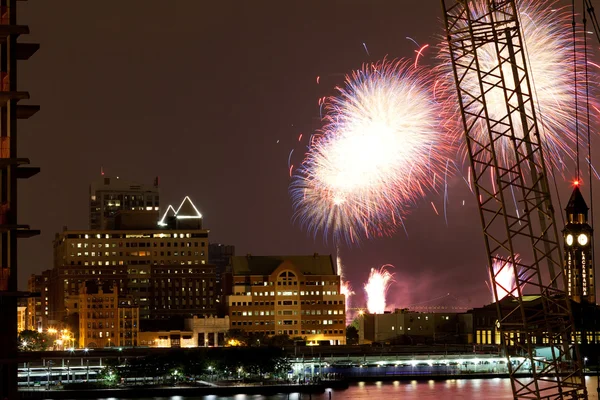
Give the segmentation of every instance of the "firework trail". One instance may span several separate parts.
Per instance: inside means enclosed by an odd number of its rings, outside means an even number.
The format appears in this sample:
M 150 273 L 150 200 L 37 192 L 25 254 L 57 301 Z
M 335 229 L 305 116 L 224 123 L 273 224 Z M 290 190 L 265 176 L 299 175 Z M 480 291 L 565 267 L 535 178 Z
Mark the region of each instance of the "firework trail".
M 364 287 L 367 297 L 367 308 L 369 313 L 376 314 L 382 314 L 385 312 L 386 304 L 386 298 L 387 292 L 391 283 L 394 282 L 393 275 L 385 268 L 394 266 L 389 265 L 385 265 L 378 269 L 372 268 L 369 278 Z
M 444 110 L 433 98 L 431 91 L 433 84 L 432 74 L 408 61 L 383 61 L 366 65 L 346 77 L 345 87 L 337 88 L 338 94 L 325 100 L 324 128 L 312 140 L 304 160 L 294 173 L 290 188 L 294 209 L 294 217 L 309 232 L 315 235 L 322 230 L 326 239 L 330 234 L 335 241 L 344 240 L 350 244 L 365 238 L 388 235 L 396 231 L 407 211 L 428 192 L 437 190 L 440 182 L 435 182 L 433 176 L 441 175 L 452 147 L 448 141 L 449 135 L 444 134 Z
M 554 167 L 560 170 L 565 170 L 564 156 L 573 159 L 576 139 L 575 130 L 575 90 L 581 99 L 585 99 L 585 86 L 582 81 L 576 89 L 573 80 L 574 57 L 573 52 L 571 17 L 570 10 L 561 8 L 549 12 L 556 5 L 556 1 L 525 1 L 518 1 L 520 24 L 527 54 L 527 61 L 530 73 L 530 80 L 534 90 L 533 97 L 541 136 L 548 159 Z M 439 57 L 442 62 L 440 69 L 445 78 L 442 85 L 447 92 L 448 107 L 457 110 L 456 91 L 449 53 L 446 43 L 440 47 Z M 503 118 L 507 112 L 505 96 L 502 88 L 486 88 L 486 101 L 491 119 L 498 120 Z M 478 47 L 477 54 L 483 75 L 490 72 L 498 65 L 495 44 L 491 43 Z M 496 145 L 499 160 L 509 163 L 515 160 L 511 142 L 506 138 Z M 479 83 L 474 74 L 466 74 L 462 82 L 463 87 L 468 91 L 479 93 Z M 487 0 L 478 0 L 471 3 L 473 18 L 480 18 L 487 7 Z M 580 49 L 576 61 L 578 72 L 582 77 L 585 66 L 583 47 L 583 39 L 579 36 L 577 45 Z M 502 69 L 508 88 L 514 88 L 514 80 L 511 66 L 507 63 Z M 590 68 L 591 90 L 594 94 L 598 75 L 596 68 Z M 489 135 L 484 122 L 478 123 L 476 133 L 482 137 Z M 522 127 L 516 118 L 515 133 L 517 137 L 523 137 Z M 585 115 L 585 101 L 580 101 L 578 107 L 580 115 Z M 517 100 L 515 95 L 510 101 L 512 110 L 517 108 Z M 591 107 L 597 105 L 596 96 L 590 95 Z M 462 134 L 462 126 L 456 124 L 457 135 Z M 458 75 L 462 76 L 465 68 L 458 66 Z M 580 135 L 580 140 L 585 140 L 584 135 Z M 457 113 L 455 120 L 461 117 Z M 468 102 L 473 100 L 464 98 Z
M 518 297 L 517 284 L 518 286 L 517 277 L 515 274 L 515 270 L 512 263 L 498 256 L 496 256 L 493 261 L 492 266 L 495 277 L 498 300 L 501 300 L 505 297 L 510 294 L 511 296 Z M 490 278 L 490 282 L 488 286 L 490 288 L 492 296 L 492 301 L 495 302 L 494 293 L 492 288 L 493 280 L 491 275 Z M 515 260 L 518 265 L 520 263 L 520 259 L 518 255 L 515 255 Z M 521 277 L 522 272 L 517 266 L 517 274 Z
M 340 291 L 345 297 L 345 305 L 346 323 L 349 324 L 352 322 L 353 318 L 350 311 L 350 297 L 355 294 L 349 281 L 345 280 L 343 265 L 340 253 L 339 246 L 336 249 L 336 261 L 338 273 L 340 277 Z

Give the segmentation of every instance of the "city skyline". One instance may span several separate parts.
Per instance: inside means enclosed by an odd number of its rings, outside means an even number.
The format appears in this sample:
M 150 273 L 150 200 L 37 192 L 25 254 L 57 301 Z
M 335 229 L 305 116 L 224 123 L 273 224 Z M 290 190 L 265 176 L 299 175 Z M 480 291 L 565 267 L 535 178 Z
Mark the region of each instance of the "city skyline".
M 43 234 L 20 245 L 19 285 L 24 288 L 31 273 L 38 273 L 52 266 L 52 237 L 65 225 L 74 230 L 87 227 L 88 184 L 100 177 L 101 167 L 107 174 L 145 183 L 160 175 L 162 204 L 169 204 L 188 194 L 194 200 L 214 241 L 236 245 L 238 254 L 336 254 L 334 243 L 324 244 L 322 236 L 309 237 L 292 219 L 287 158 L 292 149 L 297 164 L 304 149 L 298 142 L 298 134 L 311 134 L 318 116 L 317 98 L 332 94 L 333 87 L 341 82 L 344 74 L 366 62 L 384 58 L 413 57 L 417 48 L 409 38 L 432 47 L 419 62 L 434 66 L 435 46 L 443 33 L 439 3 L 411 1 L 364 9 L 365 2 L 353 1 L 343 7 L 338 3 L 305 2 L 285 9 L 270 1 L 251 6 L 231 2 L 203 5 L 183 1 L 167 11 L 157 1 L 133 2 L 99 10 L 74 1 L 62 1 L 62 7 L 41 3 L 24 7 L 20 17 L 32 26 L 32 39 L 45 45 L 22 70 L 21 77 L 43 108 L 33 120 L 20 123 L 20 148 L 43 173 L 21 186 L 20 216 Z M 419 202 L 405 221 L 407 232 L 399 231 L 392 237 L 363 242 L 360 247 L 341 246 L 345 271 L 360 299 L 370 268 L 388 264 L 395 265 L 396 282 L 387 295 L 392 306 L 406 307 L 452 293 L 448 300 L 470 308 L 489 303 L 486 263 L 476 203 L 460 175 L 449 180 L 447 226 L 442 209 L 442 194 L 430 196 Z M 563 209 L 570 192 L 569 173 L 558 175 Z M 556 206 L 560 227 L 562 211 Z M 90 100 L 77 102 L 78 94 Z M 582 188 L 587 200 L 587 185 Z M 312 28 L 303 28 L 308 20 Z

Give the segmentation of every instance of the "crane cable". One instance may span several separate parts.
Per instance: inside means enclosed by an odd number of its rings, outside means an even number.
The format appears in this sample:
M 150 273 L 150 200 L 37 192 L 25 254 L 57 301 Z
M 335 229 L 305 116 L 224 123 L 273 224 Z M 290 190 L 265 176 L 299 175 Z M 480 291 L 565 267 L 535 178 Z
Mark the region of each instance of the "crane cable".
M 590 114 L 589 87 L 588 58 L 587 32 L 586 1 L 587 0 L 583 0 L 583 21 L 584 43 L 585 82 L 586 98 L 586 115 L 587 135 L 588 157 L 588 169 L 589 189 L 591 226 L 593 232 L 594 224 L 593 186 L 592 164 L 591 141 Z M 593 6 L 588 7 L 587 12 L 590 16 L 596 32 L 598 35 L 597 26 L 597 21 L 595 17 Z M 592 240 L 592 255 L 595 254 L 594 244 Z M 592 262 L 594 262 L 594 258 L 592 258 Z
M 531 83 L 531 89 L 534 94 L 535 110 L 537 117 L 540 121 L 538 128 L 545 138 L 546 132 L 544 120 L 544 115 L 540 106 L 539 98 L 535 82 L 535 78 L 531 68 L 531 60 L 530 58 L 526 40 L 523 40 L 522 43 L 527 65 L 527 72 L 529 75 Z M 553 162 L 549 162 L 550 174 L 552 178 L 555 194 L 559 204 L 559 209 L 562 209 L 562 203 L 555 172 L 555 166 Z M 519 8 L 519 4 L 515 1 L 515 7 L 517 8 L 516 17 L 519 25 L 519 29 L 523 38 L 524 36 Z M 541 150 L 545 152 L 548 148 L 545 141 L 539 138 Z M 563 226 L 565 225 L 565 218 L 564 213 L 560 212 L 559 214 L 561 218 Z
M 580 180 L 580 175 L 579 152 L 579 127 L 578 104 L 578 95 L 577 91 L 578 87 L 577 74 L 577 54 L 576 49 L 577 45 L 576 30 L 576 21 L 575 0 L 572 0 L 572 23 L 573 57 L 574 90 L 575 112 L 575 123 L 576 145 L 576 179 L 578 183 Z

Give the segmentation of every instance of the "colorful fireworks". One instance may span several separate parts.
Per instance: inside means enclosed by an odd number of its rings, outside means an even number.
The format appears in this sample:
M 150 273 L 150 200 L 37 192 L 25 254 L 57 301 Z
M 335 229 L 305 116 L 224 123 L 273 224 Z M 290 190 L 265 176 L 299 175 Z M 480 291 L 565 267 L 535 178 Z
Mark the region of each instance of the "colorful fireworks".
M 341 259 L 339 247 L 338 246 L 336 257 L 337 271 L 341 281 L 340 286 L 340 292 L 345 298 L 345 308 L 346 320 L 347 324 L 351 323 L 353 318 L 350 308 L 350 299 L 355 293 L 352 288 L 351 283 L 345 279 L 343 268 L 343 264 Z
M 494 272 L 495 278 L 498 301 L 510 294 L 511 296 L 518 297 L 519 295 L 517 289 L 518 282 L 517 281 L 517 276 L 515 273 L 515 269 L 512 263 L 498 256 L 494 260 L 492 266 Z M 492 293 L 492 301 L 496 301 L 492 287 L 493 280 L 490 275 L 490 283 L 489 287 Z M 518 255 L 516 255 L 515 260 L 518 264 L 520 260 Z M 518 269 L 516 273 L 520 276 L 522 272 Z
M 555 1 L 518 1 L 519 16 L 527 57 L 538 125 L 548 158 L 554 167 L 562 170 L 566 168 L 564 157 L 574 159 L 576 138 L 575 127 L 575 91 L 579 97 L 578 112 L 585 116 L 585 99 L 583 41 L 579 38 L 576 62 L 579 79 L 578 88 L 574 84 L 574 60 L 570 9 L 554 9 Z M 447 45 L 442 45 L 439 57 L 442 61 L 441 70 L 445 77 L 439 91 L 447 90 L 448 107 L 457 110 L 455 84 Z M 498 121 L 504 118 L 507 112 L 506 100 L 502 88 L 486 87 L 486 99 L 490 119 Z M 494 42 L 490 43 L 477 48 L 477 54 L 482 74 L 494 73 L 498 76 L 498 59 Z M 479 82 L 476 74 L 464 74 L 465 68 L 458 66 L 458 75 L 463 77 L 461 85 L 470 93 L 480 93 Z M 509 140 L 504 138 L 495 146 L 501 160 L 506 163 L 514 160 L 514 151 Z M 478 0 L 470 3 L 473 16 L 477 18 L 481 17 L 487 7 L 487 0 Z M 512 67 L 508 62 L 504 62 L 501 69 L 508 87 L 515 88 Z M 487 126 L 483 122 L 477 123 L 476 132 L 483 140 L 488 134 Z M 517 118 L 513 121 L 516 137 L 523 137 L 522 127 Z M 596 69 L 592 68 L 590 72 L 590 82 L 595 85 L 598 80 Z M 518 106 L 517 96 L 508 99 L 513 110 Z M 521 57 L 517 57 L 518 63 L 522 65 Z M 462 134 L 462 126 L 456 127 Z M 584 128 L 580 121 L 580 130 Z M 585 140 L 583 133 L 580 140 Z M 468 97 L 467 102 L 473 101 Z
M 367 309 L 369 313 L 376 314 L 384 314 L 386 307 L 386 296 L 390 285 L 393 281 L 393 274 L 386 269 L 388 267 L 393 267 L 390 265 L 385 265 L 378 269 L 372 268 L 367 282 L 364 287 L 367 297 Z
M 430 73 L 408 61 L 384 61 L 366 65 L 346 77 L 344 88 L 337 88 L 338 95 L 324 100 L 325 124 L 321 132 L 310 141 L 309 149 L 302 164 L 295 172 L 290 187 L 296 218 L 312 234 L 322 231 L 326 239 L 331 234 L 337 242 L 340 238 L 351 244 L 361 239 L 393 233 L 410 207 L 427 192 L 435 190 L 445 172 L 447 152 L 451 148 L 444 133 L 444 112 L 432 97 L 433 81 Z

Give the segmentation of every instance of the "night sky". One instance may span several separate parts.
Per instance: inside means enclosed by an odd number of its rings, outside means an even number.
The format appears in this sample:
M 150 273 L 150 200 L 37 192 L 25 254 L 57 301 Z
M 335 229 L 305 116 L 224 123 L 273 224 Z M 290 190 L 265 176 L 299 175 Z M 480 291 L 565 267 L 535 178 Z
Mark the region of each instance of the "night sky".
M 407 36 L 422 44 L 436 45 L 443 31 L 440 2 L 433 0 L 319 0 L 285 1 L 133 0 L 123 1 L 39 0 L 20 4 L 20 22 L 31 26 L 28 40 L 41 43 L 41 50 L 20 67 L 20 89 L 31 91 L 31 103 L 43 106 L 39 114 L 19 126 L 19 153 L 42 168 L 42 173 L 20 185 L 20 220 L 43 232 L 41 236 L 21 242 L 19 285 L 25 289 L 27 276 L 52 267 L 52 238 L 64 225 L 76 230 L 88 228 L 88 184 L 100 176 L 101 166 L 108 175 L 150 184 L 159 175 L 163 207 L 189 194 L 205 217 L 204 226 L 211 231 L 210 241 L 236 245 L 237 255 L 335 254 L 335 247 L 320 237 L 310 237 L 292 222 L 287 161 L 291 149 L 295 149 L 292 161 L 298 165 L 303 149 L 297 140 L 300 133 L 311 134 L 318 116 L 317 98 L 333 94 L 333 87 L 343 82 L 343 75 L 362 63 L 383 58 L 414 57 L 416 46 Z M 484 282 L 487 278 L 485 254 L 476 204 L 460 176 L 449 181 L 448 224 L 432 210 L 432 201 L 442 210 L 442 195 L 433 195 L 421 201 L 405 221 L 408 236 L 402 231 L 392 237 L 362 243 L 360 247 L 342 247 L 342 257 L 349 277 L 358 295 L 355 304 L 362 305 L 363 285 L 371 267 L 393 264 L 397 282 L 389 292 L 389 301 L 399 308 L 422 303 L 469 307 L 489 302 L 491 295 Z M 559 177 L 563 205 L 570 193 L 566 177 Z M 432 48 L 424 53 L 423 65 L 433 65 L 435 52 Z

